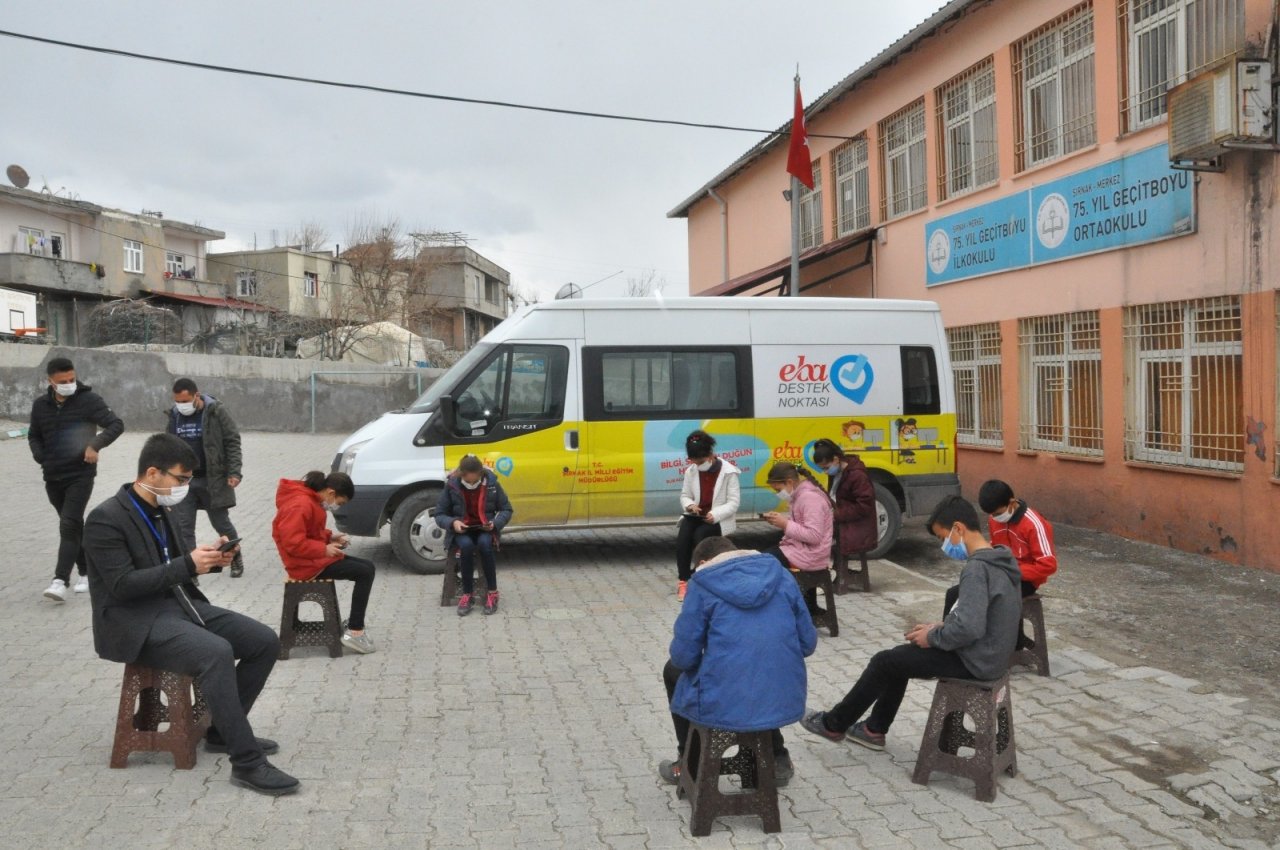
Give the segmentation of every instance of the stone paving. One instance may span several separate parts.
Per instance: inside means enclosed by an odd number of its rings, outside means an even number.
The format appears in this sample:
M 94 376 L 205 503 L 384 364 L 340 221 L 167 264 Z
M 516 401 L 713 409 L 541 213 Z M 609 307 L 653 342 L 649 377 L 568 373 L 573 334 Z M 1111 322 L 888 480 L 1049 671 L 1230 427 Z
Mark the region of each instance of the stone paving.
M 910 775 L 932 692 L 930 683 L 912 684 L 884 754 L 818 740 L 794 725 L 786 732 L 797 775 L 781 795 L 783 833 L 766 837 L 757 818 L 722 819 L 709 838 L 690 838 L 687 805 L 656 778 L 655 763 L 675 753 L 659 675 L 676 610 L 669 529 L 510 535 L 500 559 L 501 611 L 462 619 L 438 604 L 439 578 L 411 575 L 395 563 L 386 540 L 358 540 L 353 548 L 381 565 L 368 616 L 377 654 L 329 660 L 322 650 L 300 650 L 278 665 L 252 716 L 257 731 L 282 741 L 275 762 L 303 780 L 300 794 L 273 800 L 230 786 L 226 757 L 201 753 L 194 771 L 175 770 L 168 755 L 134 755 L 125 771 L 107 768 L 122 668 L 93 654 L 87 594 L 58 605 L 40 597 L 51 575 L 57 524 L 23 440 L 0 441 L 0 473 L 9 484 L 3 525 L 9 557 L 0 584 L 0 609 L 6 613 L 0 739 L 6 769 L 0 779 L 0 846 L 17 848 L 128 847 L 411 848 L 936 847 L 1275 847 L 1280 839 L 1280 721 L 1236 693 L 1153 668 L 1117 666 L 1071 645 L 1052 644 L 1053 678 L 1018 672 L 1013 681 L 1019 776 L 1001 778 L 995 803 L 975 802 L 971 783 L 936 773 L 928 788 L 911 784 Z M 212 600 L 279 626 L 281 570 L 270 537 L 275 480 L 328 466 L 338 437 L 246 434 L 246 480 L 233 518 L 245 539 L 247 571 L 242 580 L 216 575 L 203 583 Z M 840 698 L 871 654 L 941 607 L 941 584 L 885 561 L 874 564 L 877 593 L 840 598 L 840 638 L 822 637 L 809 666 L 811 706 L 825 708 Z M 130 433 L 104 452 L 94 504 L 131 477 L 142 435 Z M 749 531 L 742 541 L 761 546 L 767 538 Z

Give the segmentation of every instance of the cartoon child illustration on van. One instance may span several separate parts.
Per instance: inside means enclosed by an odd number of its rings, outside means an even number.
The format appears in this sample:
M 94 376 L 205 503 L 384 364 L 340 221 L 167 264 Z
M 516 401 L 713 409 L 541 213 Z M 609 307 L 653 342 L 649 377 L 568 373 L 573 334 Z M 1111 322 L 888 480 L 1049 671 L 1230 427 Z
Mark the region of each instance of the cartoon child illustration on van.
M 918 437 L 917 420 L 913 417 L 905 419 L 900 418 L 893 421 L 896 432 L 900 458 L 902 463 L 909 464 L 915 464 L 915 453 L 912 447 L 918 444 Z
M 843 435 L 852 445 L 853 450 L 861 450 L 863 447 L 863 442 L 865 429 L 865 425 L 862 421 L 856 420 L 850 420 L 843 423 L 841 427 Z

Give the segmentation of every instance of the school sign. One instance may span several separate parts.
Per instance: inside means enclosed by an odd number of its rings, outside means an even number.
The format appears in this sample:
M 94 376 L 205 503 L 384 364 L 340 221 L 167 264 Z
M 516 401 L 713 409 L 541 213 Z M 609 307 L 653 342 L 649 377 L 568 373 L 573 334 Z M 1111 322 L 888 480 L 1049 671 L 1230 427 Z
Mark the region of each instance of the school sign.
M 1160 145 L 953 215 L 928 222 L 925 229 L 926 285 L 932 286 L 1150 242 L 1195 232 L 1194 180 L 1190 172 L 1170 168 L 1166 145 Z

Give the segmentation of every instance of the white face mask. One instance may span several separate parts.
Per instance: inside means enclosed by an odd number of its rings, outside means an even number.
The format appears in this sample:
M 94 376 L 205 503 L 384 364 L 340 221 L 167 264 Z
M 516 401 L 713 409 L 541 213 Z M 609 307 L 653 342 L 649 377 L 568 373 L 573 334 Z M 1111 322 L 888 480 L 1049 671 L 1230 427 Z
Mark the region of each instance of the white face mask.
M 195 402 L 175 402 L 175 408 L 180 415 L 189 416 L 193 414 L 196 411 Z
M 142 488 L 156 496 L 159 505 L 165 507 L 170 507 L 175 506 L 182 502 L 187 496 L 189 489 L 189 485 L 185 484 L 171 488 L 168 493 L 161 493 L 156 489 L 145 484 L 139 483 Z
M 325 511 L 329 513 L 335 513 L 339 506 L 336 504 L 322 503 L 322 507 Z
M 700 472 L 709 472 L 713 465 L 713 461 L 708 460 L 702 463 L 696 464 L 696 469 Z
M 478 488 L 481 484 L 481 480 L 477 480 L 474 482 L 469 482 L 465 480 L 461 480 L 462 486 L 469 490 L 474 490 Z
M 784 489 L 777 492 L 777 497 L 783 502 L 789 502 L 791 498 L 792 494 L 788 490 Z
M 997 522 L 1004 523 L 1008 523 L 1012 517 L 1014 512 L 1007 509 L 1005 512 L 993 515 L 992 518 Z
M 58 395 L 65 398 L 74 395 L 77 390 L 77 384 L 73 382 L 71 383 L 62 383 L 54 385 L 55 391 Z

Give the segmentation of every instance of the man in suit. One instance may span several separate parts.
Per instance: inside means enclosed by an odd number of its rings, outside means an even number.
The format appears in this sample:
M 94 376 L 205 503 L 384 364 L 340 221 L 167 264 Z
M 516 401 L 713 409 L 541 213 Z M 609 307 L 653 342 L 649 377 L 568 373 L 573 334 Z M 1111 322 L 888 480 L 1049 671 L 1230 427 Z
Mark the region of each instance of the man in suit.
M 254 736 L 247 716 L 273 668 L 279 648 L 278 636 L 268 627 L 246 616 L 213 606 L 195 586 L 193 577 L 220 570 L 231 563 L 232 553 L 219 553 L 217 545 L 201 545 L 183 554 L 180 533 L 169 513 L 185 496 L 197 461 L 188 444 L 172 434 L 155 434 L 146 441 L 138 461 L 137 478 L 94 509 L 87 519 L 83 541 L 88 563 L 95 647 L 101 658 L 122 663 L 132 662 L 196 677 L 210 709 L 212 724 L 206 739 L 206 751 L 230 753 L 232 784 L 273 796 L 294 793 L 299 781 L 271 765 L 265 757 L 279 750 L 276 742 Z

